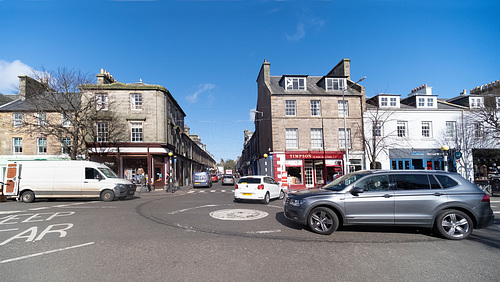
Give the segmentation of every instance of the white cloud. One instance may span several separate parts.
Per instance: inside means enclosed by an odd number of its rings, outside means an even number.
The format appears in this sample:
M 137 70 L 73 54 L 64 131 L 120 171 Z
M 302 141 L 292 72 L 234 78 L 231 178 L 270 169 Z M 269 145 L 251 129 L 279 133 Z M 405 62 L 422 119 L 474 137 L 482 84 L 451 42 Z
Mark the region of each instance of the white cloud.
M 297 25 L 297 29 L 295 33 L 296 34 L 290 35 L 286 34 L 287 40 L 292 41 L 298 41 L 304 37 L 306 33 L 305 34 L 304 24 L 302 23 L 298 23 Z
M 199 90 L 198 90 L 194 93 L 193 94 L 186 97 L 186 98 L 189 102 L 194 103 L 198 101 L 198 97 L 205 92 L 215 88 L 215 86 L 214 84 L 206 83 L 208 84 L 201 85 Z
M 23 75 L 29 75 L 33 73 L 33 69 L 27 65 L 18 60 L 11 62 L 0 60 L 0 93 L 5 94 L 17 94 L 17 89 L 19 81 L 18 76 Z

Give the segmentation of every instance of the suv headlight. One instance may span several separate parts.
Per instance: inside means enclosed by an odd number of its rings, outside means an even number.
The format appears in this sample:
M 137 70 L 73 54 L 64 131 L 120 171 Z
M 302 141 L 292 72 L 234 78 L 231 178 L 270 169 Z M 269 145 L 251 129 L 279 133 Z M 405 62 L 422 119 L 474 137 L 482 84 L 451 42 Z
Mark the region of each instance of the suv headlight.
M 305 202 L 305 200 L 299 199 L 301 200 L 297 199 L 290 199 L 289 202 L 290 205 L 293 206 L 299 207 L 300 206 L 304 204 Z

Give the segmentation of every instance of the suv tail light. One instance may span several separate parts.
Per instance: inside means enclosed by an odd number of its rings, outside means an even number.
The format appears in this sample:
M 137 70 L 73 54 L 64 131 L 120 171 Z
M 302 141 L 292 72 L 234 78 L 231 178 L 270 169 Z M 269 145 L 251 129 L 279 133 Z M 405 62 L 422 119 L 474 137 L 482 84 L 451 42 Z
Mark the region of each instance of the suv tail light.
M 483 197 L 482 201 L 480 202 L 490 202 L 490 196 L 488 194 L 484 194 Z
M 264 189 L 264 185 L 263 184 L 259 184 L 261 185 L 258 185 L 257 189 L 259 190 L 263 190 Z
M 238 184 L 235 184 L 235 189 L 238 189 Z

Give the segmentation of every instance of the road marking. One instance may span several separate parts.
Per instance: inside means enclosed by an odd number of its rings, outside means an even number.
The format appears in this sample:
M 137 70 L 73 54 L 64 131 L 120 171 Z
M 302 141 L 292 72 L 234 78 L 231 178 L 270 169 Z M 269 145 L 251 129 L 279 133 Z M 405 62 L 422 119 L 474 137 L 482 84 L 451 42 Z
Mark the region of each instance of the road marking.
M 278 233 L 282 231 L 278 229 L 279 230 L 275 230 L 261 231 L 251 231 L 245 233 L 249 234 L 263 234 Z
M 27 210 L 43 210 L 51 208 L 52 207 L 39 207 L 37 208 L 32 208 Z
M 8 229 L 0 230 L 0 232 L 5 231 L 17 231 L 18 229 L 19 228 L 14 228 L 12 229 Z
M 52 253 L 56 252 L 63 251 L 76 248 L 82 247 L 94 244 L 94 242 L 90 242 L 83 244 L 74 246 L 63 248 L 58 249 L 44 252 L 19 257 L 0 261 L 0 264 L 6 263 L 10 262 L 24 259 L 38 256 Z
M 211 217 L 222 220 L 233 220 L 237 221 L 244 220 L 254 220 L 261 219 L 268 216 L 268 213 L 263 211 L 258 210 L 246 209 L 223 209 L 225 210 L 220 210 L 209 213 Z
M 187 194 L 191 194 L 197 192 L 195 191 L 191 191 L 187 192 Z
M 213 193 L 217 191 L 216 190 L 212 190 L 209 192 Z
M 225 190 L 221 190 L 222 193 L 225 193 L 227 191 Z
M 15 213 L 24 212 L 22 211 L 0 211 L 0 214 L 6 214 Z
M 198 209 L 208 207 L 215 207 L 218 205 L 203 205 L 205 206 L 201 206 L 190 208 L 179 210 L 168 213 L 169 214 L 171 215 L 187 211 L 195 209 Z

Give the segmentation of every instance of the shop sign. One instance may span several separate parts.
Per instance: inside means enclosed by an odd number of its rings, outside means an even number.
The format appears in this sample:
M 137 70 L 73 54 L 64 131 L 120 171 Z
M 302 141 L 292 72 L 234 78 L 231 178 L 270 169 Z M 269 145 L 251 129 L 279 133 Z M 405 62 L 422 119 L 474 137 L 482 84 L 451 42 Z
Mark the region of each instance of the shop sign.
M 342 166 L 342 160 L 330 159 L 326 159 L 325 162 L 326 166 L 330 167 L 333 166 Z
M 335 159 L 342 158 L 343 154 L 342 152 L 299 152 L 295 153 L 286 153 L 286 158 L 289 159 Z
M 285 166 L 294 167 L 301 167 L 302 165 L 302 160 L 286 160 L 285 162 Z

